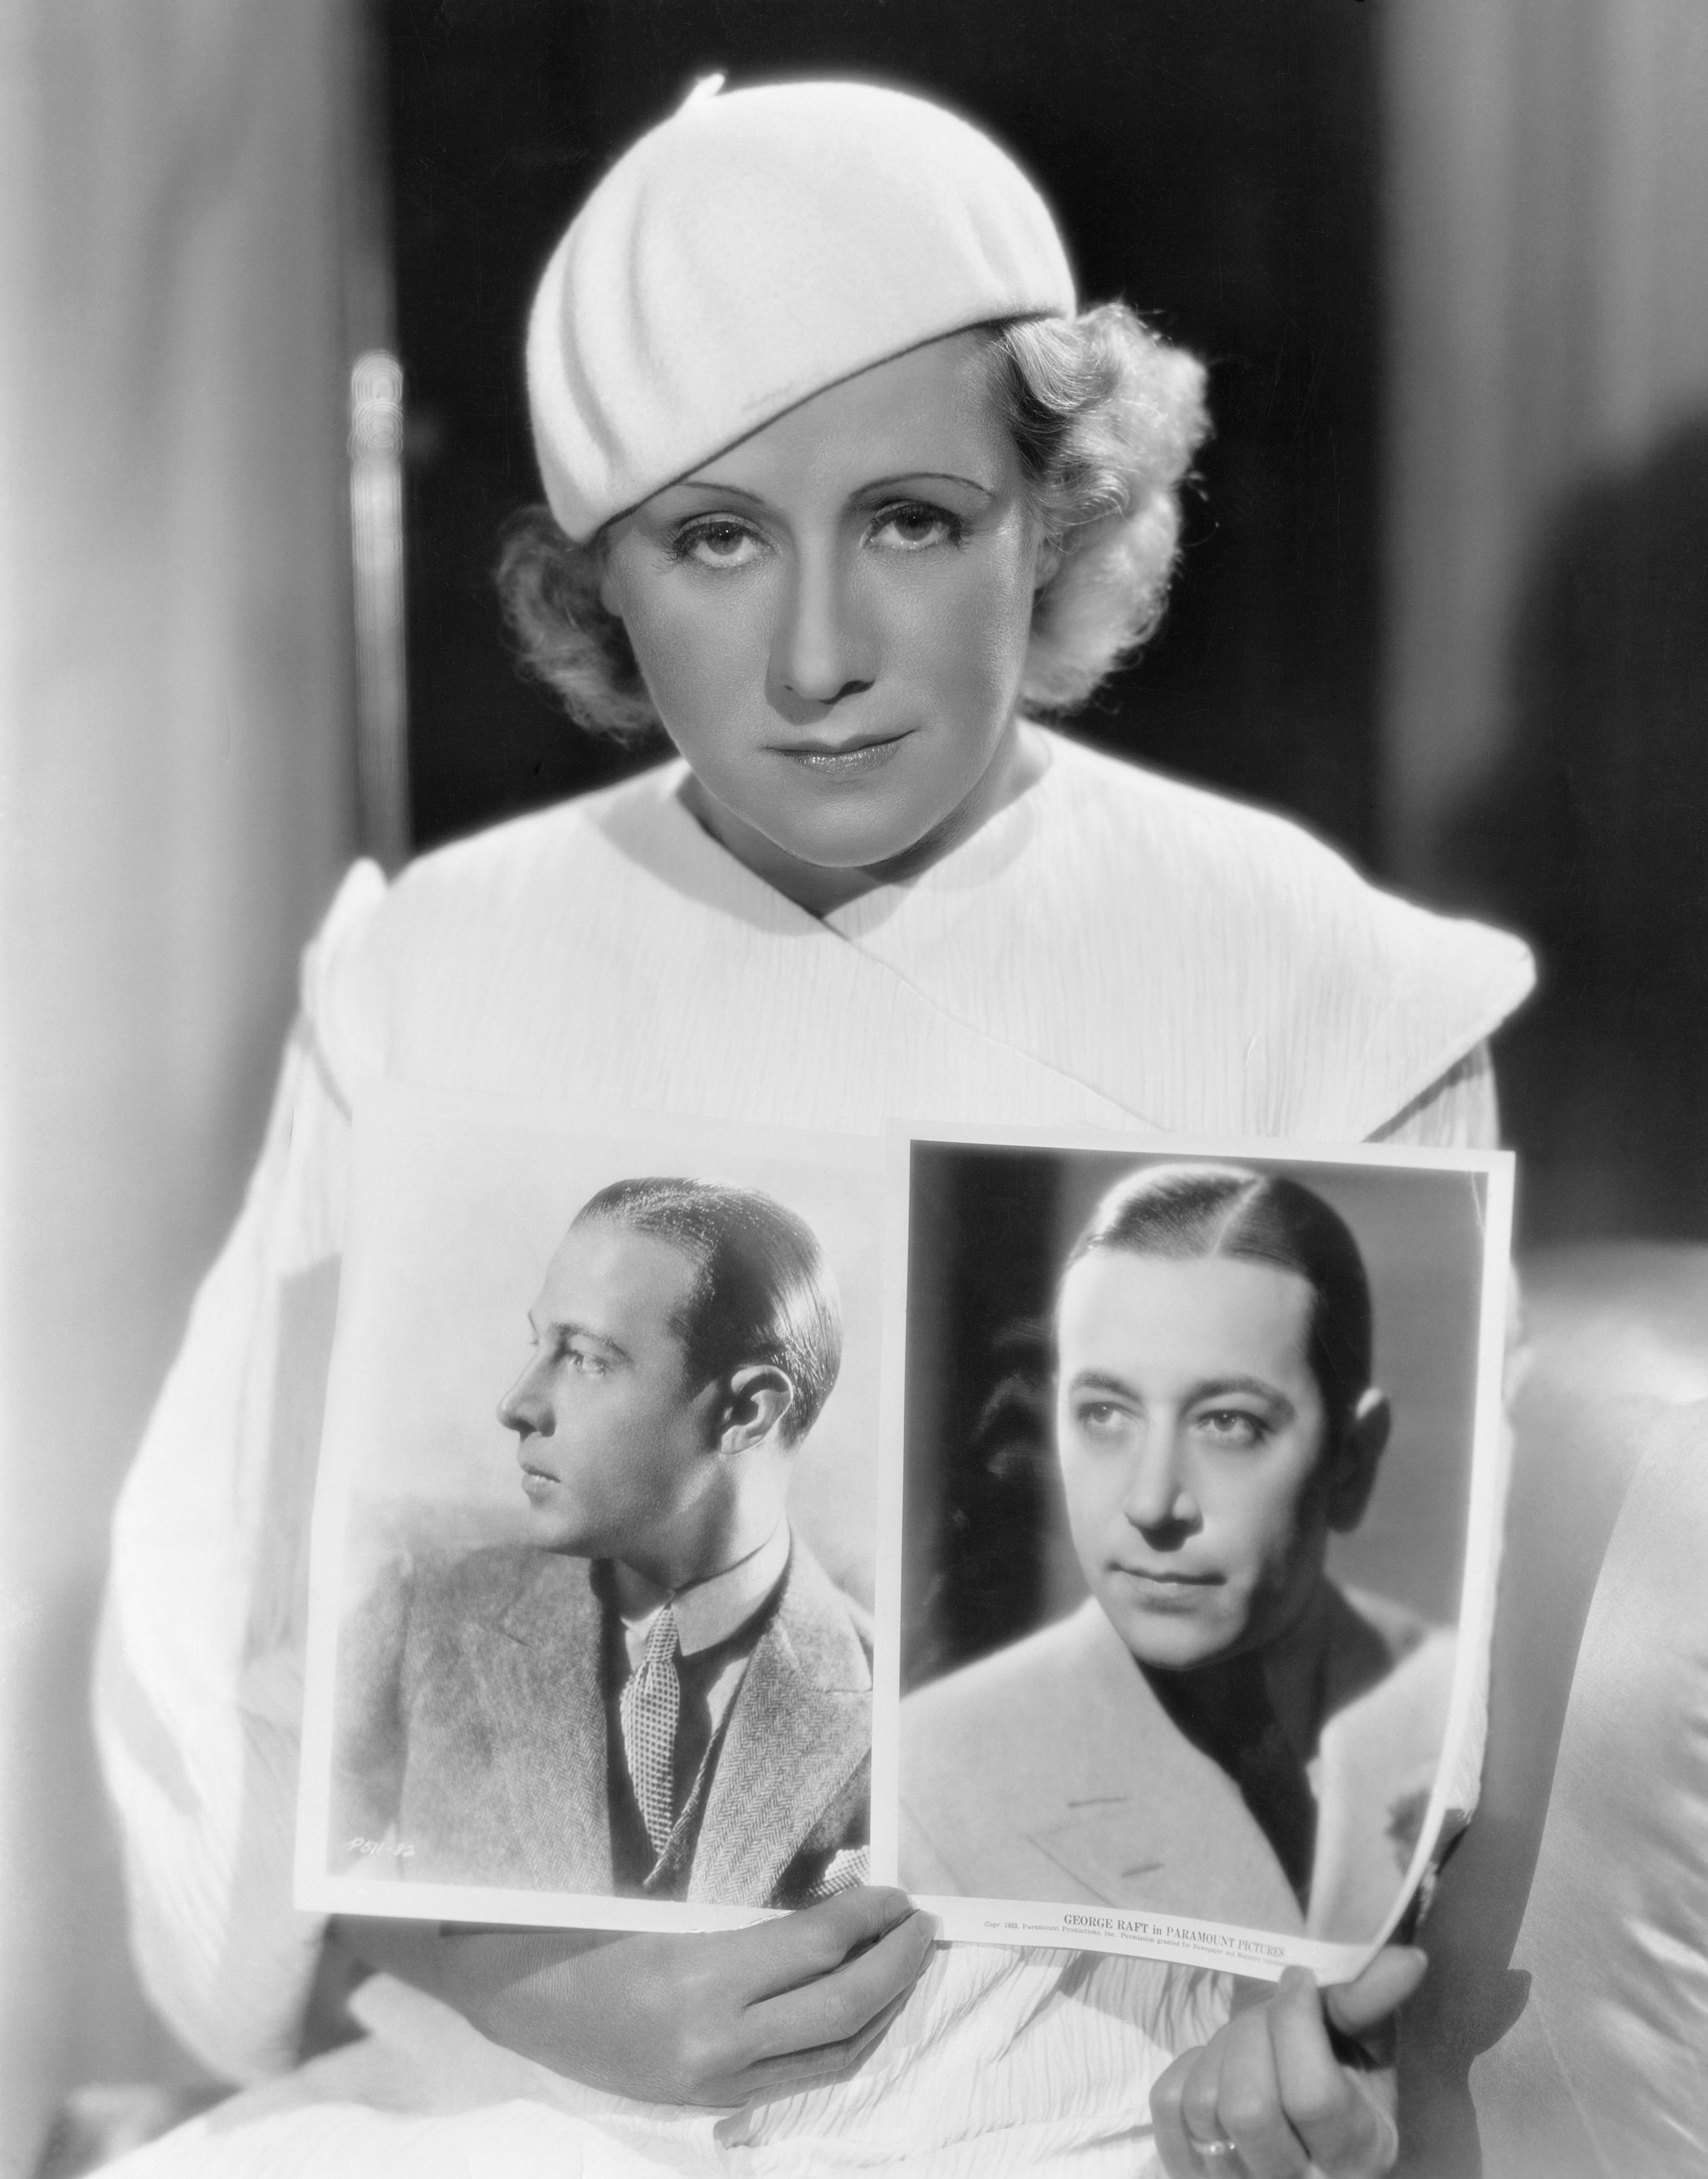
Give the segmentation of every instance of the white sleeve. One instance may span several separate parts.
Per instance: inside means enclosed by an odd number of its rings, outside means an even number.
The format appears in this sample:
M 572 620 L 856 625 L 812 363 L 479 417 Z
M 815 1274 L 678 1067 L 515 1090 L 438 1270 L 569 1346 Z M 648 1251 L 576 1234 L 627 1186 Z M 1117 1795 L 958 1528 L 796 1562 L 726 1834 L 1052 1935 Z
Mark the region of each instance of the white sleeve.
M 1492 1062 L 1486 1042 L 1479 1045 L 1376 1133 L 1375 1140 L 1405 1146 L 1445 1149 L 1492 1150 L 1499 1146 L 1499 1115 Z
M 379 902 L 384 881 L 371 864 L 350 872 L 304 966 L 304 1011 L 289 1041 L 261 1156 L 233 1231 L 195 1298 L 184 1341 L 165 1384 L 116 1511 L 95 1690 L 96 1740 L 122 1836 L 136 1961 L 149 1995 L 180 2038 L 219 2074 L 245 2081 L 289 2066 L 320 1946 L 321 1922 L 291 1907 L 291 1873 L 309 1514 L 342 1243 L 348 1149 L 348 1112 L 327 1051 L 326 986 L 337 949 Z

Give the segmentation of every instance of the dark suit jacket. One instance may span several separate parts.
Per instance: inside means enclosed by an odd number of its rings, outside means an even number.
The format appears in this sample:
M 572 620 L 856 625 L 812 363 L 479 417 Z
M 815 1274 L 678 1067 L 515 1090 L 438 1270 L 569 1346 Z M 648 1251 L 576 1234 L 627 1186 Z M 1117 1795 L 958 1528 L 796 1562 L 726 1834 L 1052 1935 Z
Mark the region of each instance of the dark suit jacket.
M 1452 1636 L 1428 1631 L 1399 1608 L 1366 1599 L 1359 1615 L 1338 1599 L 1349 1634 L 1366 1639 L 1373 1622 L 1393 1661 L 1387 1676 L 1327 1721 L 1313 1769 L 1319 1814 L 1308 1912 L 1304 1917 L 1273 1849 L 1225 1770 L 1188 1742 L 1168 1716 L 1099 1605 L 1091 1599 L 1071 1616 L 908 1696 L 901 1709 L 901 1881 L 919 1892 L 1145 1908 L 1230 1924 L 1355 1942 L 1371 1936 L 1397 1895 L 1442 1750 L 1453 1653 Z
M 397 1567 L 344 1627 L 340 1639 L 331 1858 L 337 1873 L 369 1873 L 387 1860 L 404 1879 L 608 1896 L 614 1892 L 601 1663 L 604 1622 L 588 1562 L 520 1545 L 497 1545 L 448 1559 L 411 1559 Z M 686 1897 L 706 1902 L 788 1907 L 815 1895 L 868 1840 L 872 1678 L 869 1624 L 796 1539 L 778 1605 L 761 1633 L 723 1724 L 692 1851 Z M 364 1859 L 355 1839 L 381 1842 L 385 1852 Z

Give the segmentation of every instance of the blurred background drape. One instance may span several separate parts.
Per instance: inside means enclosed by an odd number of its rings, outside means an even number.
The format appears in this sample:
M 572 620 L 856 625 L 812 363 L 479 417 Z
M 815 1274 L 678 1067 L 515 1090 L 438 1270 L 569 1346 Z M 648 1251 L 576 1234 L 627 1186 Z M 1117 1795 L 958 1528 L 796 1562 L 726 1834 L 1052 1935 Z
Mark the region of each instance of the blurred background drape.
M 74 2083 L 191 2076 L 146 2012 L 124 1957 L 122 1902 L 85 1721 L 88 1650 L 112 1501 L 201 1270 L 236 1205 L 290 1004 L 295 954 L 358 836 L 345 390 L 356 338 L 348 191 L 356 27 L 387 12 L 420 42 L 527 14 L 525 1 L 0 0 L 0 714 L 4 1370 L 0 1429 L 0 2175 L 29 2170 L 50 2113 Z M 1335 728 L 1369 756 L 1382 821 L 1359 842 L 1388 874 L 1426 894 L 1491 907 L 1542 941 L 1547 988 L 1501 1059 L 1512 1129 L 1528 1157 L 1532 1232 L 1708 1233 L 1708 8 L 1695 0 L 1293 0 L 1245 67 L 1219 9 L 1226 58 L 1192 76 L 1225 130 L 1265 129 L 1300 171 L 1374 140 L 1367 178 L 1388 335 L 1344 413 L 1383 416 L 1380 703 Z M 1026 32 L 1026 87 L 1071 65 L 1108 107 L 1128 22 L 1150 31 L 1168 0 L 1052 8 L 1041 0 L 966 0 L 968 52 Z M 553 36 L 607 58 L 671 29 L 698 0 L 554 0 Z M 1341 245 L 1251 200 L 1242 276 L 1285 297 Z M 1297 586 L 1282 554 L 1263 617 L 1217 631 L 1262 684 Z M 1370 139 L 1345 122 L 1335 42 L 1375 35 L 1381 74 Z M 791 0 L 780 20 L 811 9 L 890 52 L 907 12 L 875 0 Z M 1289 492 L 1335 439 L 1302 395 L 1298 431 L 1255 486 Z M 1133 129 L 1162 110 L 1190 146 L 1177 76 L 1134 70 Z M 1198 216 L 1210 129 L 1178 172 L 1183 215 Z M 1306 396 L 1345 368 L 1344 346 L 1287 368 Z M 1236 557 L 1253 509 L 1236 492 L 1211 511 Z M 457 127 L 457 86 L 444 83 L 430 119 L 430 156 Z M 1298 552 L 1340 552 L 1334 519 L 1298 523 Z M 1261 360 L 1218 359 L 1255 414 Z M 1054 140 L 1070 161 L 1095 153 L 1084 119 Z M 749 0 L 722 0 L 706 23 L 757 20 Z M 1273 736 L 1246 791 L 1274 793 Z M 1204 725 L 1225 771 L 1242 738 Z M 916 0 L 940 30 L 955 0 Z M 463 715 L 481 716 L 473 664 Z
M 1522 1222 L 1531 1242 L 1615 1234 L 1708 1238 L 1708 8 L 1699 0 L 1388 0 L 1385 8 L 1388 451 L 1382 777 L 1388 869 L 1403 883 L 1512 922 L 1538 942 L 1543 988 L 1498 1053 L 1507 1128 L 1525 1159 Z
M 27 2171 L 60 2094 L 74 2081 L 186 2077 L 189 2068 L 148 2016 L 126 1958 L 122 1898 L 85 1719 L 90 1638 L 112 1497 L 181 1329 L 189 1291 L 235 1208 L 290 1009 L 295 956 L 353 843 L 342 295 L 337 184 L 347 85 L 342 12 L 330 0 L 5 0 L 0 39 L 0 793 L 3 793 L 3 1440 L 0 1538 L 0 2173 Z

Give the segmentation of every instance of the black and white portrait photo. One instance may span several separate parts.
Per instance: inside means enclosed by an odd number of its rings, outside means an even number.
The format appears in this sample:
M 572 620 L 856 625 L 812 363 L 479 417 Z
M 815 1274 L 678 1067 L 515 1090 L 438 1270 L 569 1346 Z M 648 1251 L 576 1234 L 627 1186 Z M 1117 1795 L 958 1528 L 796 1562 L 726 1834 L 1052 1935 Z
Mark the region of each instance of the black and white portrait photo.
M 915 1143 L 911 1155 L 899 1795 L 901 1879 L 921 1896 L 1074 1908 L 1048 1925 L 1087 1942 L 1191 1922 L 1347 1947 L 1374 1943 L 1400 1907 L 1453 1737 L 1455 1693 L 1486 1660 L 1455 1671 L 1488 1316 L 1488 1172 Z
M 829 1896 L 869 1874 L 872 1625 L 869 1523 L 859 1520 L 873 1451 L 875 1222 L 860 1221 L 858 1154 L 816 1144 L 756 1150 L 668 1127 L 654 1136 L 574 1138 L 388 1112 L 365 1202 L 371 1221 L 344 1335 L 395 1364 L 351 1363 L 331 1413 L 328 1518 L 317 1544 L 326 1610 L 327 1773 L 311 1776 L 320 1876 L 330 1889 L 390 1887 L 382 1911 L 441 1913 L 446 1891 L 571 1897 L 701 1908 L 783 1908 Z M 571 1204 L 544 1250 L 549 1204 Z M 815 1507 L 835 1573 L 812 1548 Z
M 1708 0 L 0 0 L 0 2179 L 1704 2179 L 1708 2161 Z

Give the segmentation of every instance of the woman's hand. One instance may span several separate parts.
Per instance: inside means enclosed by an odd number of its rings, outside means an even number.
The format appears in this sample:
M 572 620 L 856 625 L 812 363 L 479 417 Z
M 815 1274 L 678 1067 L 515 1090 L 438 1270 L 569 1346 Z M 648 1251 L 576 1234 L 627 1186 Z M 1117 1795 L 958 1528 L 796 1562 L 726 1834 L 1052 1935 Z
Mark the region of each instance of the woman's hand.
M 1169 2179 L 1295 2179 L 1310 2171 L 1333 2179 L 1376 2179 L 1390 2170 L 1398 2151 L 1391 2076 L 1369 2065 L 1343 2064 L 1331 2043 L 1331 2028 L 1356 2039 L 1385 2020 L 1416 1990 L 1427 1963 L 1421 1951 L 1389 1946 L 1353 1982 L 1320 1994 L 1307 1969 L 1289 1968 L 1267 1999 L 1238 2011 L 1207 2045 L 1182 2054 L 1157 2083 L 1150 2102 L 1157 2144 Z
M 899 1891 L 862 1886 L 786 1916 L 732 1931 L 678 1935 L 474 1929 L 345 1919 L 336 1924 L 340 1940 L 365 1962 L 427 1990 L 457 2011 L 489 2039 L 584 2084 L 650 2101 L 729 2106 L 791 2088 L 858 2061 L 901 2008 L 930 1953 L 935 1926 Z

